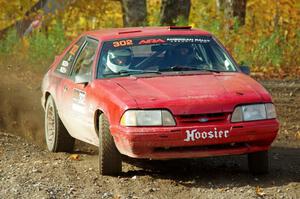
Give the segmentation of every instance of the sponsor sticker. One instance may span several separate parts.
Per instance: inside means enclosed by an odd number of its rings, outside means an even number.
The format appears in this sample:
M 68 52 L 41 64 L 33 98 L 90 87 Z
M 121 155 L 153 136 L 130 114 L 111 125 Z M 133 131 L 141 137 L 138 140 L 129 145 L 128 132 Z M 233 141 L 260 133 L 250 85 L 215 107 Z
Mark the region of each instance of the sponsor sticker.
M 72 55 L 70 55 L 67 60 L 68 62 L 72 62 L 74 58 L 74 56 Z
M 78 89 L 74 89 L 73 92 L 73 98 L 72 109 L 77 112 L 82 113 L 86 112 L 85 111 L 86 99 L 86 94 L 85 92 Z
M 194 43 L 192 42 L 201 43 L 209 43 L 210 41 L 210 39 L 199 38 L 195 38 L 181 37 L 170 37 L 172 38 L 167 38 L 167 41 L 173 43 L 187 43 L 191 42 Z
M 162 39 L 157 39 L 153 38 L 155 39 L 146 39 L 139 41 L 139 43 L 137 44 L 141 45 L 150 44 L 154 44 L 165 43 L 166 41 Z
M 185 142 L 196 141 L 194 140 L 204 139 L 202 140 L 211 139 L 217 139 L 230 137 L 229 136 L 230 131 L 228 130 L 219 130 L 216 128 L 213 129 L 215 130 L 205 131 L 199 131 L 196 129 L 190 130 L 186 130 L 186 138 L 184 140 Z
M 178 37 L 173 37 L 175 38 L 167 38 L 167 41 L 177 43 L 194 42 L 194 39 L 193 38 L 189 38 L 183 37 L 182 38 Z
M 64 60 L 62 63 L 62 66 L 67 67 L 69 66 L 69 62 Z
M 60 67 L 59 71 L 62 73 L 66 73 L 67 71 L 67 69 L 66 68 L 62 66 L 63 67 Z
M 79 47 L 78 45 L 74 45 L 70 51 L 71 56 L 72 55 L 76 55 L 75 54 L 77 51 Z
M 133 41 L 131 40 L 120 40 L 122 41 L 117 41 L 113 42 L 113 45 L 116 49 L 116 47 L 129 46 L 133 45 Z
M 226 60 L 225 59 L 224 64 L 227 70 L 229 69 L 230 64 L 228 60 Z
M 74 89 L 73 94 L 73 101 L 78 104 L 84 105 L 85 104 L 86 94 L 85 92 L 77 89 Z

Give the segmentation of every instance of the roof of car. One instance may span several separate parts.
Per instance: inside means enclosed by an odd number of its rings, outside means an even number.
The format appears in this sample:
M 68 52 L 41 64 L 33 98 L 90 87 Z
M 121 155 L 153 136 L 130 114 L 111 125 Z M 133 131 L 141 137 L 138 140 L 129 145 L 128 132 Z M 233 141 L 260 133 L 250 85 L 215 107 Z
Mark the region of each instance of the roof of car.
M 111 40 L 125 38 L 140 37 L 149 36 L 153 36 L 174 35 L 210 35 L 212 34 L 208 32 L 203 30 L 191 28 L 190 26 L 169 26 L 165 27 L 137 27 L 123 28 L 119 28 L 103 29 L 86 32 L 84 34 L 88 35 L 103 41 L 106 40 Z

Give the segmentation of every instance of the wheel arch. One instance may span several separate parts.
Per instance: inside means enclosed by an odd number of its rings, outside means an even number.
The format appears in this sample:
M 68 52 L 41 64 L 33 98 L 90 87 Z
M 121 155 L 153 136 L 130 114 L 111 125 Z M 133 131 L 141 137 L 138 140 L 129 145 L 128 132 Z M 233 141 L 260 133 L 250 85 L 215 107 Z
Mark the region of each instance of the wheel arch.
M 94 114 L 94 126 L 95 132 L 97 135 L 98 137 L 99 135 L 98 136 L 99 131 L 99 116 L 105 112 L 101 111 L 103 110 L 97 109 Z
M 45 109 L 47 102 L 47 101 L 49 97 L 50 95 L 51 97 L 51 93 L 48 91 L 46 91 L 44 95 L 44 99 L 43 106 Z
M 108 110 L 104 107 L 104 109 L 98 107 L 95 112 L 94 115 L 94 126 L 95 132 L 97 135 L 98 137 L 99 135 L 98 136 L 99 132 L 99 117 L 102 113 L 103 114 L 107 117 L 109 123 L 111 124 L 111 119 L 112 119 L 110 114 Z

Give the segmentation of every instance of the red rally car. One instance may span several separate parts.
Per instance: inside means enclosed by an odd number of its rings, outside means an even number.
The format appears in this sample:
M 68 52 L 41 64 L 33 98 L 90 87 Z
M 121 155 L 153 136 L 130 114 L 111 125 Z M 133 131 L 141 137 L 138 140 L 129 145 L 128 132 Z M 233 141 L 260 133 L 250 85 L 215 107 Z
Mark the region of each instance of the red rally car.
M 42 85 L 42 105 L 45 110 L 45 131 L 47 147 L 51 152 L 72 151 L 74 144 L 74 140 L 78 139 L 99 147 L 99 155 L 100 175 L 116 175 L 122 171 L 122 165 L 121 154 L 134 158 L 161 159 L 184 158 L 195 158 L 239 154 L 248 154 L 248 163 L 250 171 L 254 173 L 266 173 L 268 169 L 268 150 L 278 131 L 279 125 L 270 94 L 258 83 L 249 76 L 249 68 L 245 66 L 238 66 L 234 60 L 218 40 L 208 32 L 188 27 L 167 27 L 147 28 L 134 28 L 111 29 L 87 32 L 78 37 L 57 57 L 44 77 Z

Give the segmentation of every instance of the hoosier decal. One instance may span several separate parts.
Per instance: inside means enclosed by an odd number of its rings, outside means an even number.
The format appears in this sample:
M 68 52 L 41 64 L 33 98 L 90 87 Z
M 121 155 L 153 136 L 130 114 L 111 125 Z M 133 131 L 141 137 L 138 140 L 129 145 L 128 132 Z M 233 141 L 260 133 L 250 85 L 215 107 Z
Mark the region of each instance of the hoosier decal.
M 200 139 L 210 139 L 227 138 L 229 135 L 229 130 L 223 130 L 225 131 L 220 130 L 220 131 L 216 129 L 215 127 L 213 131 L 206 131 L 200 132 L 196 129 L 190 130 L 186 130 L 186 138 L 183 140 L 187 142 L 191 141 L 194 141 Z

